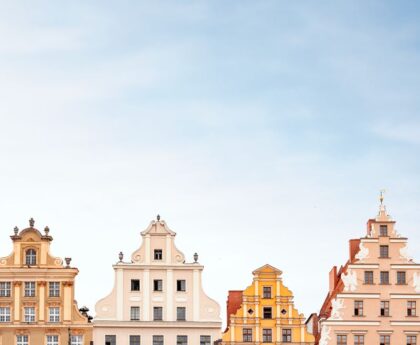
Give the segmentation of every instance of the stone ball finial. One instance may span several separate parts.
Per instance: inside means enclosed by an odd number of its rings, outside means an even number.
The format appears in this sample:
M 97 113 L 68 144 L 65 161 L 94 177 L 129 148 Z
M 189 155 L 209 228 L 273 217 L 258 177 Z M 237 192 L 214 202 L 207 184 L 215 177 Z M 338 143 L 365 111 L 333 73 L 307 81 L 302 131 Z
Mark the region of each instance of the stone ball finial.
M 66 264 L 66 268 L 70 268 L 70 264 L 72 259 L 71 257 L 66 257 L 65 260 Z
M 47 225 L 44 229 L 44 231 L 47 237 L 49 234 L 49 232 L 50 230 L 48 226 Z
M 119 262 L 122 262 L 123 260 L 124 255 L 123 252 L 120 252 L 118 256 L 119 260 Z
M 16 225 L 14 228 L 14 235 L 17 236 L 19 231 L 19 229 Z
M 35 220 L 31 217 L 29 221 L 29 224 L 32 229 L 34 226 Z
M 156 218 L 157 218 L 157 221 L 160 221 L 160 217 L 161 218 L 159 214 L 158 214 Z

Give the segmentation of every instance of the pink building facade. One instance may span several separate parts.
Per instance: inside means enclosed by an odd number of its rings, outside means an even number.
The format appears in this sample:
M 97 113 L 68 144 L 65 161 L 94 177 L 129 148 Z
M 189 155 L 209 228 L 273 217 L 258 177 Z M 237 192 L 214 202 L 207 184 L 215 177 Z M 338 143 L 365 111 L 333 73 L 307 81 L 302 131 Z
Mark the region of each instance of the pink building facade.
M 407 238 L 401 236 L 395 229 L 395 222 L 391 218 L 381 200 L 379 212 L 375 218 L 368 221 L 366 236 L 359 239 L 350 241 L 350 257 L 347 263 L 338 270 L 335 266 L 330 273 L 330 287 L 328 295 L 320 311 L 319 322 L 321 332 L 318 337 L 319 345 L 412 345 L 420 343 L 420 314 L 418 310 L 420 302 L 420 265 L 413 262 L 407 251 Z

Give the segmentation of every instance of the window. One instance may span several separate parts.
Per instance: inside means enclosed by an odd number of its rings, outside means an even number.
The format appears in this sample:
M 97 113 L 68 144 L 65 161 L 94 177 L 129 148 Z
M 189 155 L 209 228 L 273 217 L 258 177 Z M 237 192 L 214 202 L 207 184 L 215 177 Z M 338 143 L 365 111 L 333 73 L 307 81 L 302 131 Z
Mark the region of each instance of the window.
M 250 328 L 244 328 L 243 331 L 243 342 L 252 342 L 252 329 Z
M 388 236 L 388 229 L 387 225 L 380 225 L 380 236 Z
M 354 338 L 354 345 L 364 345 L 364 335 L 355 335 Z
M 263 318 L 266 319 L 271 319 L 272 317 L 272 308 L 270 307 L 264 307 L 263 310 Z
M 49 322 L 60 322 L 60 308 L 58 307 L 50 307 L 49 310 Z
M 390 336 L 388 335 L 380 335 L 380 345 L 390 345 Z
M 268 343 L 272 342 L 272 329 L 263 329 L 263 342 L 268 342 Z
M 16 338 L 17 342 L 16 340 L 16 345 L 29 345 L 29 336 L 27 335 L 17 335 Z
M 380 304 L 380 315 L 383 316 L 389 316 L 389 301 L 381 301 Z
M 200 345 L 211 345 L 211 336 L 205 335 L 201 335 L 200 338 Z
M 271 297 L 271 287 L 265 287 L 267 286 L 263 287 L 263 298 L 265 298 L 270 299 Z
M 27 297 L 35 297 L 35 282 L 25 282 L 24 296 Z
M 140 335 L 130 335 L 129 340 L 129 345 L 140 345 Z
M 11 283 L 9 282 L 0 282 L 0 297 L 10 297 L 11 295 Z
M 163 308 L 161 307 L 154 307 L 153 310 L 154 321 L 162 321 L 163 319 Z
M 47 345 L 59 345 L 59 336 L 57 335 L 48 335 L 46 336 L 47 340 Z
M 188 337 L 185 335 L 178 335 L 177 338 L 177 345 L 188 345 Z
M 347 345 L 347 335 L 337 335 L 337 345 Z
M 59 297 L 60 295 L 60 282 L 49 282 L 49 297 Z
M 71 335 L 70 339 L 71 341 L 70 340 L 71 345 L 83 345 L 83 336 L 81 335 Z M 115 345 L 115 341 L 114 340 L 114 344 L 111 345 Z
M 282 341 L 285 342 L 292 342 L 292 330 L 290 329 L 283 329 L 282 332 Z
M 397 274 L 397 284 L 401 285 L 405 285 L 406 283 L 406 272 L 404 271 L 398 271 Z
M 25 261 L 26 265 L 30 266 L 32 265 L 36 265 L 36 251 L 33 249 L 28 249 L 25 254 Z
M 10 307 L 0 307 L 0 322 L 10 322 Z
M 186 290 L 186 281 L 184 280 L 177 280 L 177 291 L 180 292 L 185 292 Z
M 130 320 L 135 321 L 141 320 L 140 319 L 140 307 L 136 306 L 132 306 L 130 310 Z
M 383 258 L 388 258 L 389 256 L 389 246 L 387 245 L 380 245 L 380 257 Z
M 164 345 L 164 336 L 160 335 L 154 335 L 153 338 L 153 345 Z
M 416 301 L 408 301 L 407 304 L 407 316 L 416 316 Z
M 418 337 L 414 336 L 410 335 L 412 336 L 407 336 L 407 345 L 416 345 L 417 343 L 417 338 Z
M 186 308 L 184 307 L 177 307 L 177 321 L 185 321 L 186 319 Z
M 35 308 L 33 307 L 25 307 L 24 310 L 24 318 L 25 322 L 35 322 Z
M 132 279 L 131 282 L 131 291 L 140 291 L 140 280 L 136 279 Z
M 154 291 L 159 291 L 160 293 L 163 289 L 163 281 L 161 280 L 154 280 Z
M 373 272 L 374 271 L 365 271 L 364 274 L 364 284 L 372 284 L 374 283 Z
M 363 301 L 355 301 L 354 304 L 354 316 L 363 316 Z
M 116 345 L 116 335 L 105 335 L 105 345 Z
M 387 271 L 381 271 L 380 274 L 380 284 L 384 285 L 388 285 L 389 283 L 389 272 Z
M 154 252 L 154 260 L 162 260 L 163 256 L 163 251 L 160 249 L 155 249 Z

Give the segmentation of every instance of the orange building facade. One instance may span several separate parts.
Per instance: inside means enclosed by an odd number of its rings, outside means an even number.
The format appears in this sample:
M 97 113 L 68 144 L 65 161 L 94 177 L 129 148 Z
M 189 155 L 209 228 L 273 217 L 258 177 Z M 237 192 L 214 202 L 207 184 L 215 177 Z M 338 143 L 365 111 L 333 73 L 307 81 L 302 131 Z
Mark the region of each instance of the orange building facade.
M 420 330 L 420 314 L 417 309 L 420 303 L 420 265 L 413 262 L 407 251 L 407 238 L 401 236 L 395 229 L 395 223 L 388 214 L 381 198 L 381 203 L 379 213 L 375 218 L 368 221 L 366 236 L 359 239 L 350 241 L 350 257 L 347 263 L 338 270 L 335 266 L 330 273 L 330 287 L 328 295 L 321 309 L 319 316 L 320 333 L 317 338 L 319 345 L 411 345 L 419 344 Z
M 19 228 L 15 228 L 14 233 L 11 237 L 13 244 L 13 251 L 11 255 L 0 259 L 0 345 L 90 345 L 92 338 L 92 325 L 89 321 L 86 309 L 79 310 L 74 299 L 74 285 L 78 270 L 70 266 L 71 258 L 65 258 L 66 265 L 62 265 L 64 260 L 50 255 L 50 244 L 53 239 L 49 234 L 49 228 L 45 227 L 44 234 L 35 228 L 33 219 L 31 219 L 29 227 L 19 232 Z

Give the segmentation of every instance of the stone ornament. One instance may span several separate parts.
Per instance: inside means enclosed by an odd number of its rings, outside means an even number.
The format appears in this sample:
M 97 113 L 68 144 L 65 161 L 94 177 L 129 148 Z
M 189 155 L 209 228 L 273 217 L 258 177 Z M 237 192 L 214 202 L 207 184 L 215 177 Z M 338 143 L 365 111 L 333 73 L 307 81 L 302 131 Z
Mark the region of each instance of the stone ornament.
M 409 256 L 408 252 L 408 248 L 406 244 L 404 247 L 400 248 L 399 252 L 400 254 L 400 258 L 406 260 L 406 262 L 412 262 L 413 260 L 411 256 Z
M 332 301 L 332 308 L 331 317 L 328 319 L 335 320 L 342 320 L 341 312 L 340 312 L 344 307 L 344 301 L 341 299 L 340 299 L 337 298 Z
M 319 343 L 319 345 L 328 345 L 330 340 L 331 340 L 330 334 L 331 328 L 325 325 L 322 326 L 321 337 Z
M 363 242 L 360 242 L 359 247 L 359 251 L 356 255 L 355 257 L 360 261 L 362 261 L 369 257 L 369 249 L 365 247 Z
M 342 280 L 345 286 L 344 289 L 344 291 L 348 292 L 349 291 L 353 292 L 357 290 L 358 283 L 357 282 L 357 276 L 356 272 L 349 269 L 347 273 L 342 276 Z
M 413 286 L 416 292 L 419 293 L 420 293 L 420 272 L 415 272 L 413 275 Z

